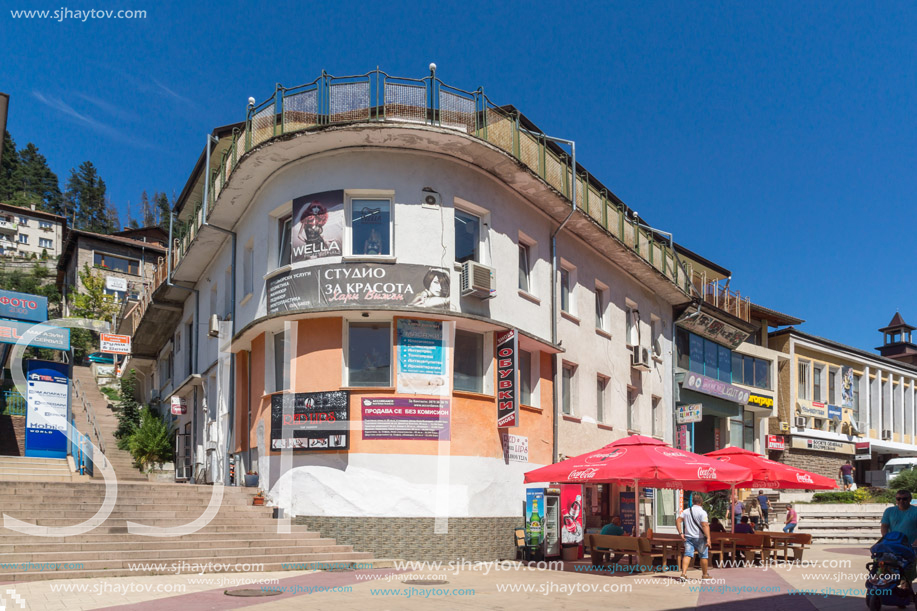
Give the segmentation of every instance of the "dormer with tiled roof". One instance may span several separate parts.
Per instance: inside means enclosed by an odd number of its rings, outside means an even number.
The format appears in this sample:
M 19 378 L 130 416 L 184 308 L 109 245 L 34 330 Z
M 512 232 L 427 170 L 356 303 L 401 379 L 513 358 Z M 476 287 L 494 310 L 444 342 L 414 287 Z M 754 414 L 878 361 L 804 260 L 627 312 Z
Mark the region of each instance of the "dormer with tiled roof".
M 882 356 L 917 366 L 917 346 L 912 341 L 912 331 L 917 330 L 917 328 L 906 323 L 900 313 L 896 312 L 890 324 L 878 330 L 883 333 L 884 341 L 883 346 L 876 348 Z

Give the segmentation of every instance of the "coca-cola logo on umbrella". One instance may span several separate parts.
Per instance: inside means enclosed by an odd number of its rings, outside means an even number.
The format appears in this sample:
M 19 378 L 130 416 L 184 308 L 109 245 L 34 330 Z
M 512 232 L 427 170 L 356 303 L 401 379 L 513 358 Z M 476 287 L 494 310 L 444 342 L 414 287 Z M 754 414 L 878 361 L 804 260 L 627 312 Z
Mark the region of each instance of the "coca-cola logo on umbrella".
M 716 471 L 715 467 L 711 466 L 709 467 L 699 467 L 697 471 L 697 476 L 699 479 L 712 480 L 716 480 Z
M 573 480 L 586 480 L 593 479 L 598 472 L 598 468 L 587 468 L 580 470 L 574 470 L 569 473 L 568 479 Z
M 694 457 L 684 452 L 674 448 L 668 447 L 655 447 L 654 450 L 668 458 L 679 458 L 684 460 L 688 460 Z
M 814 484 L 813 480 L 809 474 L 797 473 L 796 478 L 798 483 L 803 483 Z
M 604 463 L 608 461 L 617 459 L 626 454 L 626 449 L 622 448 L 617 448 L 608 452 L 601 452 L 593 454 L 585 458 L 584 462 L 588 464 Z

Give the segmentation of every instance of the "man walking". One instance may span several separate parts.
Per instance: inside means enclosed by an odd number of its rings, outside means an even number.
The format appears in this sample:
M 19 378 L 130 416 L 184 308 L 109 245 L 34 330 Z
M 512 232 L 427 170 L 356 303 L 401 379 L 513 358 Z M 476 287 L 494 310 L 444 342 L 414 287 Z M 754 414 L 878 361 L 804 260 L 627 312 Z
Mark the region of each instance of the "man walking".
M 760 509 L 762 516 L 764 527 L 767 529 L 769 521 L 768 517 L 769 513 L 769 499 L 765 494 L 763 490 L 759 490 L 759 494 L 757 498 L 759 502 Z
M 692 561 L 696 549 L 701 561 L 702 579 L 709 579 L 708 568 L 708 543 L 710 539 L 708 516 L 702 505 L 703 499 L 699 493 L 693 493 L 693 505 L 682 512 L 676 520 L 676 529 L 685 542 L 685 549 L 682 561 L 681 581 L 685 581 L 687 577 L 687 571 Z
M 845 491 L 848 491 L 850 487 L 853 483 L 853 475 L 855 468 L 851 465 L 851 461 L 847 460 L 845 464 L 841 466 L 839 470 L 839 474 L 843 481 Z

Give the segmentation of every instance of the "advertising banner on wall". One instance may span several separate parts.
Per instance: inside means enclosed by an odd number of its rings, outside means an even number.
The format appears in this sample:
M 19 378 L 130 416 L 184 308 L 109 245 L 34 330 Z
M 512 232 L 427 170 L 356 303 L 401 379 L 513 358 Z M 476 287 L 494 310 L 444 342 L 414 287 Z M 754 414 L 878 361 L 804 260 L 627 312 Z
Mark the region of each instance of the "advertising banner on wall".
M 361 408 L 363 424 L 362 439 L 438 440 L 449 441 L 451 432 L 451 416 L 450 401 L 444 399 L 395 397 L 361 398 Z
M 854 373 L 852 367 L 844 366 L 841 369 L 842 390 L 841 395 L 841 407 L 848 408 L 854 408 L 854 386 L 855 382 Z
M 302 196 L 293 200 L 291 231 L 291 259 L 292 263 L 333 256 L 341 256 L 343 241 L 345 220 L 344 215 L 344 190 L 337 190 Z
M 504 459 L 507 464 L 510 462 L 528 462 L 528 438 L 524 436 L 513 435 L 506 433 L 502 433 L 501 438 L 504 454 Z
M 626 535 L 633 535 L 637 522 L 637 516 L 635 494 L 634 492 L 621 492 L 619 495 L 619 500 L 621 525 Z
M 0 343 L 16 344 L 22 336 L 34 326 L 41 332 L 29 341 L 29 346 L 41 348 L 46 348 L 65 351 L 70 349 L 70 329 L 46 325 L 36 325 L 31 322 L 22 322 L 10 320 L 0 320 Z
M 795 449 L 803 449 L 844 454 L 854 454 L 855 448 L 854 444 L 845 442 L 823 439 L 805 438 L 795 436 L 791 438 L 791 447 Z
M 693 372 L 688 372 L 682 384 L 682 388 L 706 394 L 744 405 L 748 402 L 750 392 L 739 387 Z
M 828 404 L 827 407 L 828 418 L 835 420 L 839 422 L 842 420 L 842 408 L 839 406 Z
M 0 318 L 3 318 L 35 322 L 45 322 L 48 318 L 48 301 L 46 297 L 4 290 L 0 290 Z
M 268 314 L 273 314 L 322 307 L 404 306 L 437 309 L 450 309 L 450 280 L 448 270 L 419 265 L 402 264 L 345 263 L 341 264 L 315 266 L 291 270 L 270 278 L 267 283 L 268 301 Z
M 578 544 L 581 557 L 583 550 L 584 535 L 582 508 L 583 500 L 581 484 L 560 484 L 561 510 L 562 515 L 561 538 L 561 544 Z
M 66 434 L 69 418 L 69 400 L 70 394 L 69 377 L 69 368 L 67 364 L 34 360 L 29 360 L 27 366 L 27 404 L 25 441 L 27 457 L 66 458 L 67 452 L 67 443 Z
M 767 450 L 775 450 L 782 451 L 786 449 L 785 440 L 783 436 L 775 435 L 767 435 Z
M 811 402 L 803 400 L 797 400 L 797 411 L 800 416 L 824 419 L 828 418 L 828 410 L 826 404 L 819 402 Z
M 451 378 L 448 360 L 451 350 L 454 322 L 407 319 L 397 319 L 397 348 L 398 354 L 397 393 L 431 395 L 447 397 L 451 395 Z
M 516 330 L 512 329 L 496 336 L 497 366 L 497 426 L 501 428 L 519 426 L 518 376 L 517 362 L 518 348 L 518 335 Z
M 278 450 L 288 448 L 311 451 L 334 450 L 349 449 L 350 391 L 332 391 L 326 392 L 276 394 L 271 397 L 271 449 Z M 283 439 L 283 426 L 292 429 L 290 438 Z M 285 400 L 291 402 L 287 410 L 283 409 Z
M 676 405 L 676 420 L 677 424 L 686 424 L 700 422 L 702 421 L 703 404 L 688 404 L 686 405 Z
M 689 308 L 682 317 L 677 320 L 677 324 L 712 341 L 724 344 L 734 350 L 748 338 L 749 334 L 725 322 L 719 320 L 704 312 L 697 316 L 693 315 L 693 310 Z
M 543 539 L 544 512 L 545 504 L 543 488 L 534 489 L 530 488 L 526 490 L 526 501 L 524 521 L 526 543 L 531 546 L 539 545 Z
M 100 336 L 100 352 L 104 353 L 130 355 L 131 353 L 131 336 L 101 333 Z
M 181 398 L 174 395 L 171 399 L 171 415 L 183 415 L 187 413 L 187 402 L 185 398 Z

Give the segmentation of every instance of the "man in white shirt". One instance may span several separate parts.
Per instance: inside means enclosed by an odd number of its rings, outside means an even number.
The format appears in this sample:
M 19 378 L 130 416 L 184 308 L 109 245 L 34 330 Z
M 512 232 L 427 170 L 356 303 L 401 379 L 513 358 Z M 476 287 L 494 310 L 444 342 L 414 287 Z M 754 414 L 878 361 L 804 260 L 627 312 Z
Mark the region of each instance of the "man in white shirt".
M 703 499 L 699 493 L 693 493 L 693 505 L 682 512 L 676 520 L 676 529 L 685 542 L 685 549 L 682 561 L 682 569 L 680 579 L 684 581 L 696 550 L 701 558 L 702 579 L 709 579 L 708 568 L 708 543 L 710 539 L 708 516 L 702 505 Z

